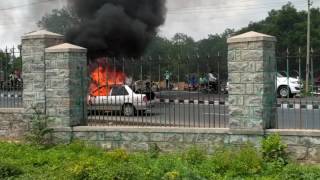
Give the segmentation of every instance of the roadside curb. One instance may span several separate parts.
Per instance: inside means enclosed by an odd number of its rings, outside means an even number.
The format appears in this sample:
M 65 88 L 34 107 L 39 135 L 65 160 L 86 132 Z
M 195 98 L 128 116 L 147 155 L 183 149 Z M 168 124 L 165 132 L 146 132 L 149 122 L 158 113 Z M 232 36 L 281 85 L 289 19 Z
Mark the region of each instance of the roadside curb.
M 197 104 L 210 105 L 220 105 L 224 106 L 228 104 L 227 103 L 223 101 L 213 101 L 197 100 L 181 99 L 156 99 L 155 101 L 159 103 L 177 104 L 195 104 L 199 105 Z
M 294 109 L 309 110 L 320 110 L 320 105 L 318 104 L 293 104 L 285 103 L 287 104 L 282 103 L 284 104 L 277 104 L 277 107 L 283 109 Z
M 221 101 L 212 101 L 198 100 L 180 99 L 156 99 L 155 101 L 159 103 L 176 104 L 182 104 L 186 105 L 188 104 L 192 104 L 199 105 L 197 104 L 206 105 L 212 105 L 219 106 L 219 105 L 223 106 L 227 106 L 228 104 L 227 102 Z M 277 108 L 285 109 L 289 109 L 314 110 L 320 110 L 320 104 L 302 104 L 278 103 L 277 106 Z
M 0 98 L 21 98 L 22 96 L 23 95 L 13 94 L 0 94 Z

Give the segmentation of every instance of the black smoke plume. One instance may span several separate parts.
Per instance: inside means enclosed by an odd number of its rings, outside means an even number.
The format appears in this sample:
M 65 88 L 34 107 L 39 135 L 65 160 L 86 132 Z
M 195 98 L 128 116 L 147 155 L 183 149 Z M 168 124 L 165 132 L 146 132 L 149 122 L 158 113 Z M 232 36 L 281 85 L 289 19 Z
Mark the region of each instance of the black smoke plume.
M 69 5 L 79 19 L 80 23 L 78 26 L 69 30 L 66 35 L 66 40 L 71 43 L 88 48 L 89 57 L 107 56 L 128 57 L 141 55 L 150 41 L 156 34 L 159 26 L 163 24 L 165 20 L 166 9 L 165 6 L 165 0 L 69 0 Z

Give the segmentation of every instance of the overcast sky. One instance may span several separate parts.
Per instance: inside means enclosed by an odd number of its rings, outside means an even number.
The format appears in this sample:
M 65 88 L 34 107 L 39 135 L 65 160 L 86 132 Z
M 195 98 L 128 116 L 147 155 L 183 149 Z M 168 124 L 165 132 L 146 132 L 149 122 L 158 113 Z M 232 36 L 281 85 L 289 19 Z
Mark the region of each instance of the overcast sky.
M 210 34 L 221 33 L 227 28 L 238 29 L 245 26 L 251 21 L 258 21 L 264 19 L 267 15 L 268 11 L 272 9 L 279 9 L 282 5 L 286 4 L 289 0 L 167 0 L 167 4 L 168 12 L 166 22 L 160 29 L 160 35 L 170 38 L 176 33 L 181 32 L 187 34 L 198 40 L 206 37 Z M 20 41 L 20 38 L 23 34 L 37 29 L 36 22 L 46 13 L 50 13 L 51 10 L 55 8 L 61 8 L 66 4 L 66 0 L 0 0 L 0 47 L 17 45 Z M 298 9 L 307 9 L 307 0 L 290 0 Z M 314 7 L 320 7 L 320 0 L 314 0 Z M 42 3 L 33 3 L 35 2 L 44 2 Z

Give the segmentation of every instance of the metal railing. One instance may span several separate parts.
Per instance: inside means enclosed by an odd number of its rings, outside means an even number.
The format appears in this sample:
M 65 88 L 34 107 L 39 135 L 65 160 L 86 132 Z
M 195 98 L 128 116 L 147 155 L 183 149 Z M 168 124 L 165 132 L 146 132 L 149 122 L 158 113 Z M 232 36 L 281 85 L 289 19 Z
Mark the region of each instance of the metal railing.
M 22 107 L 22 98 L 23 82 L 21 74 L 22 74 L 22 67 L 21 50 L 18 48 L 12 47 L 14 48 L 6 48 L 5 50 L 1 50 L 0 53 L 0 108 L 17 108 Z
M 277 118 L 274 125 L 274 128 L 283 129 L 320 129 L 320 60 L 320 56 L 315 54 L 311 54 L 311 60 L 309 76 L 310 76 L 309 85 L 309 91 L 306 91 L 306 57 L 299 51 L 295 54 L 288 52 L 282 56 L 277 58 L 278 65 L 277 72 L 278 72 L 276 84 L 277 84 L 277 93 L 278 97 L 277 106 Z
M 227 76 L 226 64 L 223 64 L 222 57 L 218 56 L 214 57 L 183 57 L 172 58 L 168 57 L 146 58 L 102 58 L 94 60 L 89 60 L 89 78 L 88 107 L 89 111 L 88 122 L 90 126 L 118 126 L 122 125 L 139 126 L 159 126 L 221 128 L 227 128 L 229 119 L 226 102 L 227 92 L 226 88 Z

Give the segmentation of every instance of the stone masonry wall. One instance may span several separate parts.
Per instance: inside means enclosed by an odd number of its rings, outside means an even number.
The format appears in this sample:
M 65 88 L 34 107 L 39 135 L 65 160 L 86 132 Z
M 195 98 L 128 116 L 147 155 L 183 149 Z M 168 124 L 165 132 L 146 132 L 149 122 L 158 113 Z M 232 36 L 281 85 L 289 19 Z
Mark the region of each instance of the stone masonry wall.
M 22 59 L 23 63 L 22 67 L 23 67 L 22 73 L 24 82 L 23 101 L 24 107 L 26 110 L 26 112 L 30 111 L 32 106 L 37 106 L 38 110 L 45 111 L 45 85 L 44 74 L 45 70 L 44 55 L 45 48 L 58 44 L 59 44 L 63 41 L 63 37 L 59 36 L 47 37 L 49 35 L 43 34 L 38 34 L 36 35 L 27 35 L 22 38 Z
M 245 33 L 247 34 L 237 36 L 229 39 L 228 42 L 228 71 L 230 87 L 229 88 L 229 100 L 230 128 L 235 129 L 251 129 L 262 130 L 270 127 L 271 121 L 275 119 L 275 111 L 274 106 L 276 98 L 275 90 L 274 86 L 275 82 L 275 67 L 276 63 L 275 56 L 275 38 L 270 36 L 265 35 L 258 33 Z
M 46 95 L 47 115 L 53 119 L 52 127 L 69 127 L 77 125 L 85 125 L 86 116 L 87 116 L 86 104 L 87 84 L 85 80 L 87 75 L 87 64 L 86 49 L 76 49 L 68 50 L 69 47 L 76 47 L 69 44 L 64 44 L 53 47 L 46 48 Z
M 10 109 L 4 108 L 0 108 L 0 139 L 4 139 L 13 138 L 13 139 L 20 138 L 23 136 L 27 129 L 27 123 L 23 118 L 24 109 L 20 108 Z
M 182 151 L 194 146 L 202 147 L 208 151 L 208 153 L 212 153 L 219 148 L 229 146 L 240 146 L 248 142 L 252 143 L 259 148 L 263 135 L 258 133 L 239 134 L 235 133 L 231 133 L 228 129 L 193 129 L 171 128 L 127 128 L 85 127 L 75 127 L 72 134 L 65 133 L 63 137 L 66 140 L 67 135 L 72 135 L 72 140 L 83 140 L 101 147 L 107 150 L 121 148 L 132 152 L 139 151 L 147 151 L 150 147 L 150 146 L 155 144 L 164 152 Z M 320 163 L 320 131 L 309 131 L 307 134 L 306 131 L 294 131 L 272 130 L 268 130 L 265 134 L 278 133 L 282 136 L 283 142 L 288 145 L 288 152 L 292 158 L 298 161 L 305 162 Z

